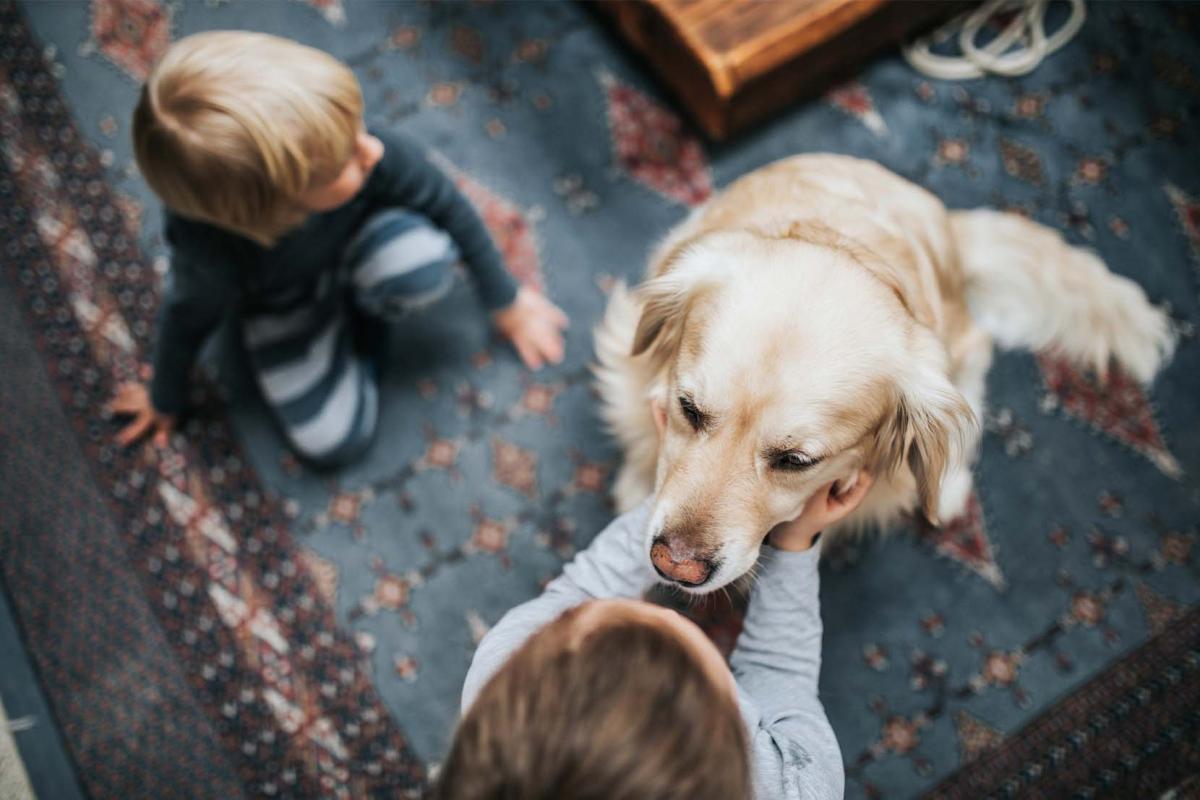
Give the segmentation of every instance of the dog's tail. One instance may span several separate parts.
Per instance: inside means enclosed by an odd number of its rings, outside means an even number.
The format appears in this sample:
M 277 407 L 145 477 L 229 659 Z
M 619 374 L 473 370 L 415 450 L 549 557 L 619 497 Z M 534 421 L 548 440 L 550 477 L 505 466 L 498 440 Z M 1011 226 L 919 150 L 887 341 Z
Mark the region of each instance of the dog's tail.
M 1112 273 L 1093 252 L 1067 244 L 1057 232 L 1016 214 L 989 210 L 951 212 L 950 223 L 958 254 L 967 277 L 967 295 L 972 318 L 1003 347 L 1056 350 L 1072 360 L 1094 369 L 1103 381 L 1111 359 L 1141 383 L 1149 383 L 1174 350 L 1174 340 L 1167 314 L 1150 303 L 1141 287 L 1130 279 Z
M 640 313 L 637 302 L 623 283 L 614 285 L 604 317 L 593 332 L 598 364 L 594 368 L 602 418 L 620 443 L 625 459 L 612 491 L 619 511 L 631 510 L 647 495 L 648 487 L 653 487 L 658 438 L 647 390 L 654 380 L 649 359 L 631 357 L 633 340 Z

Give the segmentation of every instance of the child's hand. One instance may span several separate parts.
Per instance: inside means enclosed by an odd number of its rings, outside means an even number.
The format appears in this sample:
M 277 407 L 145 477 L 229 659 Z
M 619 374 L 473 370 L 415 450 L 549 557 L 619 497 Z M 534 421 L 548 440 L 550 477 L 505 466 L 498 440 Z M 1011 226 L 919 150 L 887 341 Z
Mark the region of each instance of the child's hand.
M 525 365 L 534 371 L 547 362 L 557 364 L 563 359 L 564 347 L 562 331 L 569 325 L 566 314 L 534 289 L 522 286 L 511 305 L 493 314 L 494 323 L 499 332 L 512 343 Z
M 844 490 L 835 482 L 822 487 L 809 500 L 800 516 L 790 522 L 778 525 L 768 534 L 767 542 L 777 549 L 796 552 L 807 550 L 812 546 L 818 534 L 829 526 L 842 519 L 857 507 L 871 486 L 873 477 L 863 469 L 857 474 L 857 479 L 850 488 Z
M 151 436 L 155 447 L 165 447 L 168 443 L 168 439 L 176 424 L 176 418 L 172 415 L 160 413 L 153 406 L 145 384 L 134 382 L 120 384 L 108 406 L 110 413 L 120 416 L 132 416 L 133 420 L 126 425 L 118 434 L 116 438 L 119 445 L 127 446 L 147 435 Z

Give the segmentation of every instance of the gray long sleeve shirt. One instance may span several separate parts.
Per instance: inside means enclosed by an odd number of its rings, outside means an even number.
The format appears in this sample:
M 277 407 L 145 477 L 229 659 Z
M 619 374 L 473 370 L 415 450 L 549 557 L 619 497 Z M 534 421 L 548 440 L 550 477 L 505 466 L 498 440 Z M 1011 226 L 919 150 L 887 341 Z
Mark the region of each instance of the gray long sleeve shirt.
M 825 800 L 844 796 L 844 770 L 840 750 L 817 694 L 822 630 L 819 612 L 819 546 L 800 553 L 780 551 L 765 545 L 742 633 L 729 662 L 737 683 L 739 706 L 749 733 L 757 799 L 764 800 Z M 640 598 L 656 580 L 642 545 L 650 511 L 650 502 L 616 519 L 549 584 L 542 595 L 509 611 L 480 642 L 465 680 L 461 710 L 465 713 L 489 679 L 532 634 L 570 608 L 595 598 Z

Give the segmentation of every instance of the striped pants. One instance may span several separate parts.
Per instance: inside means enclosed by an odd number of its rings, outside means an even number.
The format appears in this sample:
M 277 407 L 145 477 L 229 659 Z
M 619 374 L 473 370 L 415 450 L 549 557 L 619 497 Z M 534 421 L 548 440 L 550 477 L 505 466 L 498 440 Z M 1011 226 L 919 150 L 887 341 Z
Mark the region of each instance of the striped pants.
M 318 286 L 303 303 L 283 311 L 258 312 L 243 317 L 241 326 L 246 350 L 262 394 L 280 423 L 289 444 L 300 457 L 316 467 L 329 468 L 345 464 L 362 454 L 372 441 L 378 418 L 378 392 L 374 366 L 368 355 L 356 351 L 353 340 L 353 320 L 360 315 L 387 322 L 429 304 L 446 294 L 453 281 L 453 266 L 460 256 L 450 236 L 419 215 L 395 208 L 370 217 L 346 248 L 340 270 L 325 272 Z

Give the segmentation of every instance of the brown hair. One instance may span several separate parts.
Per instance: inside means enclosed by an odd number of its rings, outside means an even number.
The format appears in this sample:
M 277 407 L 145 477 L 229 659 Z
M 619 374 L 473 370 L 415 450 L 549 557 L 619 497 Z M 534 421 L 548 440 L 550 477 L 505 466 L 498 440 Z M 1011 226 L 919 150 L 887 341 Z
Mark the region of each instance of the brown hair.
M 179 214 L 237 232 L 267 246 L 307 215 L 295 200 L 305 190 L 333 180 L 352 154 L 362 121 L 363 104 L 359 84 L 348 67 L 326 53 L 277 36 L 239 31 L 217 31 L 188 36 L 173 45 L 153 71 L 142 91 L 133 118 L 134 151 L 138 166 L 148 184 L 168 207 Z
M 750 797 L 751 784 L 747 737 L 735 700 L 718 686 L 679 636 L 645 622 L 620 616 L 576 638 L 570 630 L 583 607 L 577 607 L 546 626 L 513 655 L 482 690 L 457 729 L 451 752 L 441 771 L 434 796 L 442 800 L 734 800 Z

